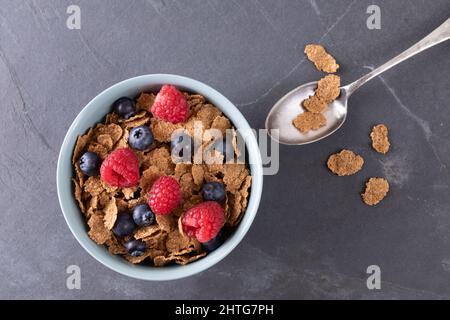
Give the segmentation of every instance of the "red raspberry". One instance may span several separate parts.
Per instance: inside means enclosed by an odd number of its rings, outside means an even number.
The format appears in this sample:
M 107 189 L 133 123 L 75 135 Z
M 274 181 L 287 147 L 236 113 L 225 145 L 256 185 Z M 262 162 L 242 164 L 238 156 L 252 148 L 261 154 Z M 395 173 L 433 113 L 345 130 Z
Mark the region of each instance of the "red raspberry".
M 185 96 L 175 86 L 171 85 L 164 85 L 161 89 L 157 95 L 153 104 L 150 110 L 155 117 L 160 119 L 166 121 L 176 124 L 177 123 L 185 122 L 187 120 L 189 113 L 189 107 L 186 100 Z
M 103 181 L 114 187 L 132 187 L 137 185 L 139 181 L 139 160 L 132 150 L 128 148 L 122 148 L 114 151 L 110 154 L 107 157 L 103 162 L 100 169 L 100 174 Z
M 177 181 L 173 178 L 169 176 L 162 176 L 155 181 L 148 193 L 148 198 L 147 202 L 150 207 L 155 214 L 164 215 L 170 214 L 173 209 L 175 209 L 181 200 L 181 190 L 180 186 Z
M 209 241 L 215 237 L 223 226 L 225 221 L 223 208 L 215 201 L 206 201 L 195 206 L 190 209 L 183 215 L 181 223 L 182 223 L 183 230 L 188 236 L 196 238 L 199 242 L 204 243 Z

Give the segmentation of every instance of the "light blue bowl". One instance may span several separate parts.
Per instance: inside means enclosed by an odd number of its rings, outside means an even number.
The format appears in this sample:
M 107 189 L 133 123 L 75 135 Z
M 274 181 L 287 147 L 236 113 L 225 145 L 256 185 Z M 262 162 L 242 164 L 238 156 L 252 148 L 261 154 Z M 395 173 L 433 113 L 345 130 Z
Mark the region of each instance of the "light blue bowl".
M 216 90 L 198 81 L 182 76 L 163 74 L 151 74 L 129 79 L 116 84 L 102 92 L 86 105 L 73 122 L 68 131 L 61 147 L 57 168 L 57 188 L 60 205 L 67 224 L 75 237 L 84 249 L 97 260 L 112 270 L 134 278 L 146 280 L 171 280 L 190 276 L 205 270 L 217 263 L 230 253 L 240 242 L 247 232 L 255 217 L 260 201 L 263 183 L 263 173 L 260 153 L 255 135 L 246 135 L 245 140 L 249 158 L 251 174 L 253 178 L 248 206 L 245 215 L 236 230 L 224 244 L 204 258 L 184 266 L 173 265 L 159 268 L 148 266 L 132 265 L 122 258 L 109 253 L 105 247 L 95 244 L 87 235 L 87 226 L 84 218 L 73 196 L 73 188 L 71 180 L 73 173 L 71 159 L 74 146 L 78 135 L 82 135 L 91 127 L 102 120 L 111 109 L 113 102 L 123 96 L 133 97 L 144 91 L 158 91 L 163 84 L 172 84 L 181 89 L 201 94 L 210 102 L 221 110 L 232 122 L 236 128 L 243 130 L 250 130 L 248 123 L 238 109 L 226 98 Z

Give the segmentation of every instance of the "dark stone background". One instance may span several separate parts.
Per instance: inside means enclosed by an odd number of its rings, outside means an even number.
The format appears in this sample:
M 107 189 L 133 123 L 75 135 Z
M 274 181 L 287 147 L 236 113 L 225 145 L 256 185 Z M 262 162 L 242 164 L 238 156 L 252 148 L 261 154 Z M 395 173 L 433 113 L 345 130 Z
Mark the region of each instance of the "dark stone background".
M 348 121 L 338 133 L 318 143 L 301 147 L 280 147 L 280 173 L 265 177 L 263 197 L 258 215 L 246 238 L 225 260 L 202 274 L 183 280 L 160 283 L 133 280 L 109 270 L 90 257 L 75 240 L 65 223 L 57 200 L 55 175 L 58 151 L 67 129 L 81 108 L 100 91 L 123 79 L 147 73 L 171 73 L 185 75 L 210 84 L 236 104 L 254 128 L 262 128 L 267 113 L 276 100 L 297 85 L 318 79 L 320 75 L 303 56 L 304 44 L 321 42 L 338 58 L 344 84 L 354 80 L 413 44 L 449 17 L 449 0 L 352 1 L 180 0 L 92 1 L 0 0 L 0 92 L 1 102 L 0 133 L 0 250 L 0 298 L 145 298 L 149 299 L 232 298 L 384 298 L 450 298 L 450 232 L 449 161 L 450 42 L 444 43 L 413 58 L 370 82 L 351 98 Z M 366 159 L 365 167 L 357 176 L 336 179 L 326 168 L 325 162 L 329 154 L 344 147 L 352 148 Z M 370 208 L 361 203 L 359 194 L 369 176 L 384 176 L 391 182 L 391 193 L 378 207 Z M 392 149 L 386 157 L 370 150 L 368 134 L 372 125 L 385 122 L 391 130 Z M 369 291 L 366 287 L 366 267 L 372 264 L 380 265 L 382 272 L 382 290 Z M 81 290 L 66 290 L 66 266 L 79 264 L 82 274 Z M 382 12 L 382 30 L 368 30 L 366 9 L 371 4 L 380 5 Z M 66 8 L 73 2 L 81 7 L 81 30 L 68 30 Z

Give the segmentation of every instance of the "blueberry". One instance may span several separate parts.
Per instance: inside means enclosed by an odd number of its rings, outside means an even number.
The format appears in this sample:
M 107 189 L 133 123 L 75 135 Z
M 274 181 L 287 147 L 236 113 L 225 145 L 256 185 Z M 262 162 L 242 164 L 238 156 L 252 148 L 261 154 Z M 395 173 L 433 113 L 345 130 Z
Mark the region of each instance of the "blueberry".
M 207 242 L 203 243 L 202 244 L 203 249 L 207 252 L 210 252 L 215 250 L 223 244 L 225 240 L 225 233 L 223 227 L 219 232 L 214 238 Z
M 208 182 L 203 185 L 201 191 L 202 196 L 205 201 L 213 201 L 222 202 L 225 198 L 225 189 L 223 184 L 219 182 Z
M 214 150 L 215 150 L 221 153 L 224 157 L 224 162 L 229 162 L 233 160 L 234 158 L 234 149 L 232 144 L 223 140 L 219 140 L 214 143 Z
M 145 252 L 147 248 L 146 243 L 140 240 L 128 240 L 124 245 L 124 246 L 126 250 L 130 255 L 135 257 L 142 256 Z
M 136 113 L 136 109 L 135 104 L 133 100 L 127 97 L 122 97 L 115 101 L 113 105 L 113 111 L 123 118 L 127 119 L 135 115 Z
M 194 148 L 194 142 L 190 135 L 182 131 L 178 131 L 173 134 L 171 138 L 171 145 L 172 155 L 176 157 L 182 158 L 182 161 L 190 161 L 191 159 Z
M 126 213 L 122 213 L 118 214 L 117 219 L 114 226 L 112 230 L 114 234 L 120 237 L 121 237 L 129 235 L 135 230 L 136 226 L 130 214 L 125 212 Z
M 155 215 L 147 204 L 141 204 L 136 206 L 133 210 L 132 216 L 135 223 L 139 226 L 147 226 L 151 225 L 156 222 L 155 221 Z
M 90 176 L 97 176 L 99 173 L 100 166 L 101 164 L 101 160 L 99 156 L 95 153 L 91 152 L 85 152 L 81 157 L 79 161 L 79 165 L 81 170 L 85 175 Z
M 134 149 L 139 151 L 143 151 L 148 149 L 153 142 L 154 140 L 153 134 L 148 126 L 137 126 L 139 127 L 135 127 L 130 131 L 128 141 L 129 145 Z

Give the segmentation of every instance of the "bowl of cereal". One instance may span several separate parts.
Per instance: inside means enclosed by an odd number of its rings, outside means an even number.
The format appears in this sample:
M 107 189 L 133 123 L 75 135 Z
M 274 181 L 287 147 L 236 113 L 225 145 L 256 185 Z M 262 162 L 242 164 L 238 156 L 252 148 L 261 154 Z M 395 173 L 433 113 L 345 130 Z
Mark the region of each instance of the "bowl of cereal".
M 186 277 L 202 271 L 219 262 L 239 244 L 252 224 L 258 208 L 262 191 L 263 177 L 261 157 L 256 138 L 244 117 L 232 103 L 216 90 L 198 81 L 182 76 L 163 74 L 153 74 L 132 78 L 116 84 L 102 92 L 87 104 L 72 123 L 61 146 L 57 168 L 57 191 L 62 212 L 71 231 L 83 248 L 98 261 L 112 270 L 131 277 L 146 280 L 170 280 Z

